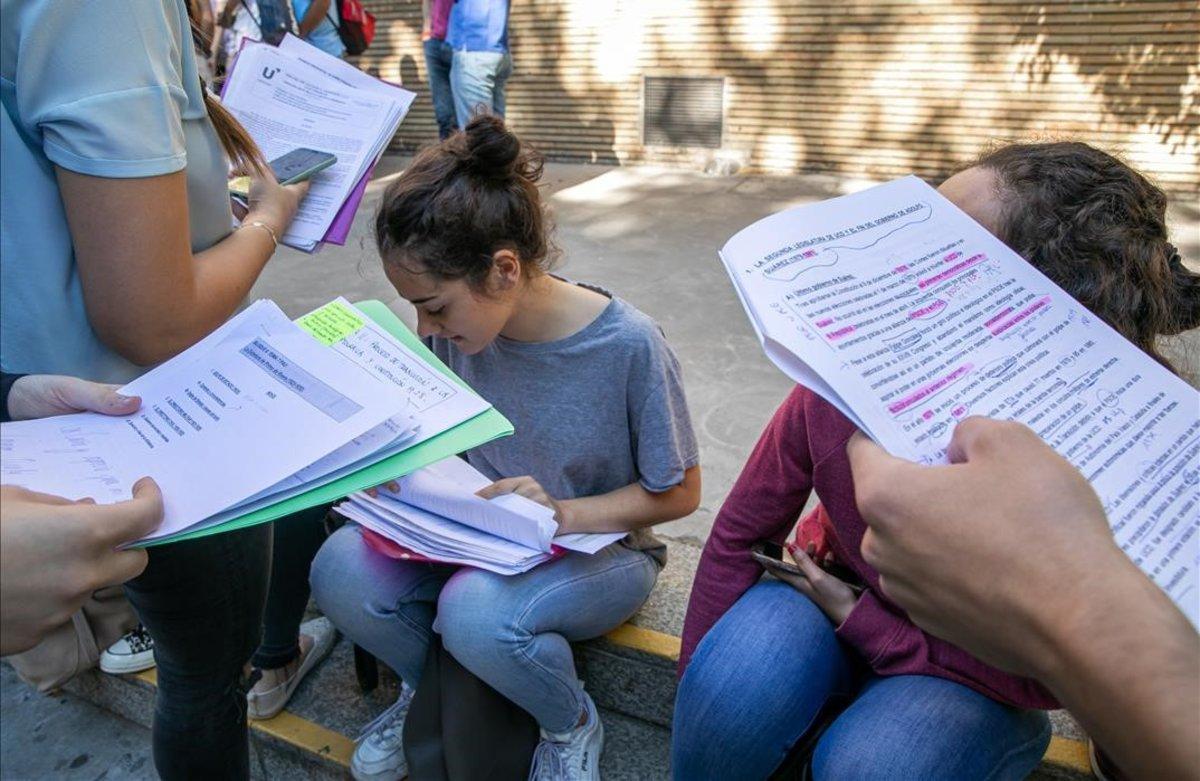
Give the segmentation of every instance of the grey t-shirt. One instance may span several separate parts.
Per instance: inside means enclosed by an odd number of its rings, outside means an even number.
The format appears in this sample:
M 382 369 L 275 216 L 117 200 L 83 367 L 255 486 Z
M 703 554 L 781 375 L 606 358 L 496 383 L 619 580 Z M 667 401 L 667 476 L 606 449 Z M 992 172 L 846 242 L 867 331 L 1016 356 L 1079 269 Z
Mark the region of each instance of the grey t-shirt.
M 586 286 L 612 299 L 595 321 L 569 337 L 551 342 L 519 342 L 500 337 L 475 356 L 464 355 L 448 340 L 432 337 L 426 341 L 439 358 L 514 424 L 516 434 L 477 447 L 466 453 L 468 461 L 491 479 L 531 475 L 555 498 L 567 499 L 604 494 L 636 482 L 651 492 L 663 492 L 683 482 L 684 471 L 698 463 L 698 449 L 682 387 L 680 366 L 657 323 L 626 302 L 598 288 Z M 664 565 L 667 549 L 649 530 L 631 532 L 623 544 L 644 551 Z

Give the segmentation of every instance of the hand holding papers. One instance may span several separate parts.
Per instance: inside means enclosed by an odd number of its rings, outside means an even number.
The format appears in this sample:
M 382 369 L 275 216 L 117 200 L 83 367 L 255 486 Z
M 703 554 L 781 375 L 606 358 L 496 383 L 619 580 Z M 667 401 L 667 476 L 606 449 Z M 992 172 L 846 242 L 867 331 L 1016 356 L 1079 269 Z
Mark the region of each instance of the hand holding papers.
M 401 479 L 396 493 L 381 489 L 375 497 L 359 492 L 337 507 L 338 512 L 404 548 L 430 560 L 473 566 L 506 575 L 523 572 L 554 557 L 554 547 L 592 553 L 624 537 L 625 533 L 601 534 L 576 534 L 553 537 L 557 527 L 552 509 L 513 493 L 486 501 L 475 494 L 492 482 L 462 459 L 451 457 Z
M 863 192 L 775 214 L 737 233 L 719 253 L 769 357 L 789 376 L 820 394 L 890 452 L 924 463 L 945 463 L 947 444 L 957 421 L 973 414 L 1025 423 L 1082 472 L 1100 496 L 1119 546 L 1182 607 L 1194 624 L 1200 623 L 1200 589 L 1195 565 L 1200 555 L 1200 427 L 1197 392 L 1140 351 L 925 183 L 910 176 Z
M 309 147 L 337 155 L 338 163 L 314 176 L 310 189 L 282 240 L 288 245 L 309 251 L 325 240 L 342 209 L 353 194 L 361 198 L 361 184 L 389 142 L 416 95 L 362 73 L 354 67 L 290 35 L 277 47 L 259 43 L 247 44 L 239 54 L 221 101 L 245 127 L 269 160 L 301 147 Z
M 78 500 L 89 495 L 101 504 L 126 499 L 134 482 L 146 474 L 156 479 L 164 494 L 164 521 L 154 536 L 171 535 L 291 475 L 402 411 L 404 403 L 381 384 L 356 382 L 352 362 L 319 344 L 270 303 L 248 309 L 216 335 L 127 385 L 122 391 L 143 398 L 141 411 L 129 417 L 113 418 L 87 413 L 4 425 L 3 482 Z
M 71 498 L 92 497 L 102 504 L 127 499 L 131 485 L 144 474 L 156 478 L 166 497 L 166 519 L 150 540 L 158 542 L 208 534 L 271 520 L 417 469 L 441 458 L 511 432 L 511 426 L 442 365 L 381 305 L 372 306 L 372 315 L 339 299 L 292 323 L 269 301 L 258 301 L 201 342 L 122 389 L 144 399 L 138 415 L 120 418 L 83 414 L 3 425 L 0 440 L 4 452 L 0 481 Z

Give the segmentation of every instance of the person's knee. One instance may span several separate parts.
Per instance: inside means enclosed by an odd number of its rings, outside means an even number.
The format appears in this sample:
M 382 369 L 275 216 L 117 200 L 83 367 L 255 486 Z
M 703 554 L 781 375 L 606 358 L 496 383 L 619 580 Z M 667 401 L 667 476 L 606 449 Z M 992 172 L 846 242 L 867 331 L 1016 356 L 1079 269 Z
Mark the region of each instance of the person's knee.
M 156 729 L 158 724 L 169 725 L 172 730 L 206 734 L 217 729 L 215 722 L 238 724 L 239 719 L 244 719 L 246 681 L 243 668 L 219 672 L 210 669 L 199 675 L 193 670 L 173 670 L 168 666 L 160 666 L 157 671 L 155 707 Z
M 361 604 L 364 595 L 361 589 L 361 580 L 351 573 L 363 572 L 361 566 L 365 545 L 357 527 L 344 526 L 326 540 L 317 553 L 310 568 L 310 583 L 312 595 L 320 610 L 335 623 L 346 614 L 352 602 L 356 605 Z
M 866 686 L 856 701 L 834 722 L 817 745 L 812 758 L 813 775 L 821 779 L 971 777 L 1006 779 L 1024 778 L 1036 767 L 1050 740 L 1050 724 L 1045 712 L 1008 707 L 955 682 L 923 676 L 902 676 L 878 680 Z
M 738 753 L 754 744 L 757 730 L 755 720 L 748 717 L 747 708 L 752 708 L 756 696 L 754 675 L 742 677 L 728 667 L 724 661 L 708 656 L 694 660 L 679 683 L 672 723 L 671 750 L 673 774 L 676 779 L 720 778 L 727 767 L 725 754 L 733 747 Z
M 462 570 L 449 580 L 439 596 L 435 630 L 441 635 L 444 647 L 461 663 L 471 669 L 507 652 L 514 646 L 528 639 L 530 635 L 518 625 L 516 617 L 505 601 L 505 579 L 498 575 L 480 570 Z

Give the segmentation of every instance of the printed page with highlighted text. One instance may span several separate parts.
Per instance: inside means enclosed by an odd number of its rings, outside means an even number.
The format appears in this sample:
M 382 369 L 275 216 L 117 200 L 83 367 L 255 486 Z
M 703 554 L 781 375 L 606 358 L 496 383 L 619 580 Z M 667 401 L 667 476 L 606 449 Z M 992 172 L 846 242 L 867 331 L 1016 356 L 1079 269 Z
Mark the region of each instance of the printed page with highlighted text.
M 354 364 L 289 321 L 273 303 L 263 302 L 250 307 L 223 328 L 224 339 L 208 339 L 129 384 L 121 391 L 142 397 L 141 411 L 121 418 L 86 413 L 5 424 L 0 428 L 0 448 L 3 452 L 0 481 L 74 499 L 91 497 L 101 504 L 129 499 L 131 485 L 142 476 L 151 475 L 163 489 L 165 520 L 148 540 L 179 532 L 301 470 L 403 411 L 404 401 L 383 383 L 359 381 Z
M 973 415 L 1024 422 L 1081 471 L 1103 500 L 1117 543 L 1198 625 L 1200 616 L 1197 568 L 1200 551 L 1200 393 L 1135 347 L 924 182 L 909 176 L 858 193 L 784 211 L 753 224 L 731 238 L 719 254 L 767 354 L 785 373 L 827 399 L 891 453 L 928 464 L 945 463 L 947 445 L 957 422 Z

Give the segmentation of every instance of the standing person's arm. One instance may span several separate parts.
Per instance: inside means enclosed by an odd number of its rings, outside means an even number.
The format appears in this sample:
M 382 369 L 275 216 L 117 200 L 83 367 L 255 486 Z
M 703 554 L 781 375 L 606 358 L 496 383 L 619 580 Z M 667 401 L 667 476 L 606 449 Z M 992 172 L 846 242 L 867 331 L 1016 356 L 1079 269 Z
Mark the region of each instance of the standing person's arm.
M 198 112 L 211 113 L 199 79 L 186 79 L 184 64 L 193 57 L 188 20 L 181 6 L 143 0 L 135 5 L 136 24 L 103 3 L 85 3 L 64 14 L 52 3 L 34 4 L 14 31 L 16 115 L 23 137 L 53 164 L 90 325 L 101 341 L 125 359 L 145 366 L 169 358 L 200 339 L 232 314 L 275 249 L 268 228 L 279 236 L 293 216 L 305 187 L 281 187 L 272 180 L 255 180 L 249 222 L 260 221 L 267 227 L 247 225 L 218 242 L 228 211 L 228 195 L 223 191 L 227 172 L 215 134 Z M 206 225 L 189 223 L 189 198 L 213 199 L 197 206 L 210 217 Z M 57 210 L 39 205 L 29 209 L 53 220 L 46 228 L 61 232 Z M 193 229 L 214 245 L 193 255 Z
M 331 4 L 331 0 L 312 0 L 303 18 L 298 21 L 298 33 L 300 37 L 307 37 L 325 18 L 329 11 Z
M 176 355 L 215 329 L 235 311 L 276 249 L 275 240 L 285 232 L 308 184 L 283 186 L 268 178 L 256 178 L 250 192 L 251 208 L 240 228 L 206 251 L 191 253 L 186 171 L 159 176 L 123 179 L 88 176 L 58 167 L 57 173 L 80 275 L 89 322 L 101 340 L 126 359 L 139 365 L 151 365 Z M 262 222 L 268 229 L 251 223 Z
M 862 547 L 865 559 L 881 573 L 881 588 L 921 626 L 998 666 L 1038 679 L 1058 697 L 1125 772 L 1138 778 L 1192 778 L 1200 767 L 1200 635 L 1169 599 L 1114 544 L 1100 502 L 1082 476 L 1022 424 L 969 419 L 957 427 L 950 449 L 951 466 L 923 467 L 893 457 L 859 434 L 848 446 L 861 514 L 870 525 Z

